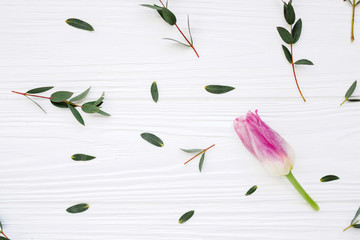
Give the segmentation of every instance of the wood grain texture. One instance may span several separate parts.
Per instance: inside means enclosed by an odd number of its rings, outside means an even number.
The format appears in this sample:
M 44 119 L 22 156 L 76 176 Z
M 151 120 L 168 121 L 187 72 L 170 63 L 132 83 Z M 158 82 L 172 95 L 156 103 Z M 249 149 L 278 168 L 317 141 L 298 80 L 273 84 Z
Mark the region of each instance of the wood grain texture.
M 13 239 L 66 240 L 99 239 L 158 240 L 241 239 L 348 240 L 359 239 L 360 232 L 353 228 L 343 233 L 360 204 L 359 156 L 360 114 L 358 102 L 339 106 L 348 87 L 359 77 L 360 43 L 360 14 L 355 20 L 355 42 L 350 44 L 351 6 L 341 1 L 294 1 L 295 13 L 303 20 L 303 31 L 300 41 L 294 46 L 295 58 L 310 58 L 316 66 L 297 66 L 299 82 L 308 101 L 303 103 L 296 89 L 291 69 L 283 54 L 276 26 L 287 26 L 282 15 L 282 2 L 275 0 L 247 1 L 223 0 L 170 0 L 170 8 L 177 15 L 180 28 L 186 31 L 186 14 L 190 15 L 193 37 L 200 59 L 191 50 L 161 39 L 165 37 L 181 39 L 179 33 L 160 19 L 156 12 L 140 7 L 141 3 L 150 4 L 154 1 L 84 0 L 2 0 L 0 4 L 0 33 L 1 59 L 0 70 L 1 130 L 0 219 L 8 236 Z M 232 127 L 233 118 L 258 108 L 262 118 L 287 139 L 298 154 L 294 174 L 320 206 L 320 213 L 313 212 L 284 178 L 270 177 L 243 147 Z M 19 95 L 11 94 L 11 90 L 25 91 L 32 88 L 54 84 L 56 90 L 70 90 L 79 93 L 92 85 L 88 99 L 95 99 L 105 90 L 106 98 L 103 109 L 113 115 L 109 118 L 83 114 L 87 127 L 79 125 L 68 110 L 54 108 L 47 100 L 38 100 L 49 114 L 44 114 L 31 102 Z M 191 155 L 182 152 L 178 148 L 203 148 L 215 143 L 215 147 L 207 152 L 202 174 L 198 170 L 198 159 L 187 165 L 182 165 Z M 88 22 L 95 28 L 94 32 L 83 31 L 67 26 L 65 19 L 75 17 Z M 235 86 L 235 90 L 224 95 L 212 95 L 204 90 L 204 85 L 217 84 Z M 153 132 L 165 142 L 164 148 L 157 148 L 140 139 L 141 132 Z M 91 208 L 82 214 L 70 215 L 64 209 L 81 201 L 89 203 Z M 70 157 L 73 153 L 85 153 L 98 157 L 91 162 L 73 162 Z M 195 216 L 182 226 L 176 222 L 184 212 L 195 209 Z M 157 82 L 160 95 L 157 105 L 151 100 L 150 87 L 153 81 Z M 320 177 L 333 173 L 341 177 L 338 182 L 320 183 Z M 246 197 L 245 192 L 256 183 L 259 188 L 253 195 Z

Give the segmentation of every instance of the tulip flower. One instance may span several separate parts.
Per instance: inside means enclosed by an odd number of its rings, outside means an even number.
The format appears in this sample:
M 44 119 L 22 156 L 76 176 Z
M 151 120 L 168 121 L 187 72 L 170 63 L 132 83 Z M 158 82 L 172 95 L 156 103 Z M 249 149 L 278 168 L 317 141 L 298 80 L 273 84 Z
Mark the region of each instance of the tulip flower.
M 300 194 L 310 205 L 315 211 L 319 211 L 319 207 L 316 203 L 306 192 L 293 175 L 291 171 L 293 168 L 295 161 L 295 154 L 292 148 L 280 135 L 261 120 L 256 109 L 255 114 L 249 111 L 246 116 L 242 116 L 234 120 L 234 128 L 247 150 L 256 158 L 257 158 L 269 173 L 276 176 L 285 176 Z

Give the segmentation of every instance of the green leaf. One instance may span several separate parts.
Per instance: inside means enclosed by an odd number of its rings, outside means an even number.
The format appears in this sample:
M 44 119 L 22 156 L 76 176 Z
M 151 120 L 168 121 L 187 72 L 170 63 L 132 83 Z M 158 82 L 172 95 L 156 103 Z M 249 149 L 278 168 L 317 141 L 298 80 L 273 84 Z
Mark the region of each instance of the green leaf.
M 354 224 L 353 227 L 356 228 L 360 228 L 360 224 Z
M 101 110 L 100 110 L 96 113 L 106 116 L 111 116 L 111 115 Z
M 61 102 L 65 101 L 70 98 L 73 94 L 73 92 L 65 91 L 56 91 L 58 92 L 54 92 L 51 96 L 51 101 L 54 102 Z
M 190 210 L 192 211 L 189 211 L 185 213 L 180 217 L 178 221 L 179 221 L 180 224 L 182 224 L 189 220 L 194 214 L 194 210 Z
M 82 111 L 86 112 L 87 113 L 96 113 L 100 111 L 100 108 L 95 105 L 94 105 L 90 103 L 85 103 L 82 107 Z
M 141 136 L 144 140 L 158 147 L 163 147 L 164 145 L 163 141 L 158 137 L 155 135 L 151 133 L 142 133 Z
M 292 61 L 291 54 L 290 52 L 287 48 L 287 46 L 286 48 L 283 44 L 282 47 L 282 48 L 286 58 L 291 65 Z
M 355 80 L 354 82 L 347 91 L 345 95 L 345 97 L 347 100 L 350 96 L 351 98 L 351 96 L 355 90 L 357 85 L 357 81 Z
M 55 106 L 59 108 L 68 108 L 68 107 L 67 103 L 63 102 L 58 102 L 60 103 L 54 102 L 50 100 L 51 103 Z
M 296 23 L 293 28 L 292 33 L 293 39 L 293 43 L 295 43 L 299 40 L 302 30 L 302 21 L 300 17 Z
M 68 107 L 71 111 L 72 113 L 79 123 L 85 126 L 85 125 L 84 121 L 82 117 L 76 108 L 72 105 L 68 103 Z
M 249 189 L 246 193 L 245 195 L 248 196 L 254 193 L 257 189 L 258 188 L 257 185 L 255 185 Z
M 356 213 L 354 217 L 351 222 L 352 225 L 356 220 L 357 218 L 360 214 L 360 206 Z
M 282 27 L 277 27 L 277 30 L 280 36 L 285 43 L 292 44 L 294 40 L 293 39 L 292 35 L 284 28 Z
M 356 102 L 360 101 L 360 99 L 355 99 L 349 98 L 348 101 L 352 102 Z
M 27 91 L 26 93 L 31 94 L 35 94 L 44 92 L 49 90 L 55 87 L 53 86 L 49 86 L 45 87 L 41 87 L 32 89 Z
M 180 151 L 181 150 L 188 153 L 194 153 L 203 151 L 203 149 L 181 149 L 180 147 Z
M 207 85 L 209 86 L 205 86 L 205 90 L 211 93 L 216 94 L 221 94 L 226 93 L 235 89 L 235 88 L 230 86 L 216 85 Z
M 327 175 L 323 177 L 320 179 L 320 182 L 327 182 L 337 180 L 340 178 L 334 175 Z
M 314 65 L 310 60 L 304 59 L 299 59 L 301 60 L 297 60 L 294 64 L 299 65 Z
M 94 156 L 83 154 L 75 154 L 71 156 L 72 160 L 77 161 L 87 161 L 97 158 Z
M 91 87 L 89 87 L 89 88 L 80 94 L 70 99 L 71 102 L 79 101 L 85 98 L 89 92 Z
M 0 230 L 3 231 L 3 227 L 1 221 L 0 224 Z
M 203 165 L 203 164 L 205 157 L 205 152 L 204 152 L 201 157 L 199 163 L 199 170 L 201 173 Z
M 151 86 L 151 95 L 154 102 L 157 103 L 158 101 L 159 95 L 157 86 L 156 81 L 154 81 Z
M 176 18 L 174 14 L 168 9 L 163 7 L 161 11 L 163 19 L 169 24 L 172 25 L 176 24 L 177 19 Z
M 0 236 L 0 240 L 10 240 L 10 239 Z
M 105 92 L 103 92 L 99 99 L 96 100 L 93 104 L 93 105 L 97 106 L 101 106 L 98 104 L 101 104 L 103 102 L 105 94 Z
M 296 18 L 294 10 L 292 5 L 290 1 L 287 5 L 284 1 L 284 15 L 285 19 L 289 25 L 291 25 L 295 22 L 295 18 Z
M 94 31 L 94 29 L 91 25 L 86 22 L 79 19 L 74 18 L 70 18 L 65 21 L 68 25 L 75 27 L 76 28 L 77 28 L 89 31 Z
M 162 10 L 162 7 L 158 6 L 154 4 L 155 5 L 143 4 L 139 4 L 142 6 L 150 8 L 157 10 Z
M 66 211 L 73 214 L 76 213 L 80 213 L 85 211 L 88 210 L 89 206 L 89 205 L 85 203 L 80 203 L 82 204 L 77 204 L 70 207 L 66 209 Z

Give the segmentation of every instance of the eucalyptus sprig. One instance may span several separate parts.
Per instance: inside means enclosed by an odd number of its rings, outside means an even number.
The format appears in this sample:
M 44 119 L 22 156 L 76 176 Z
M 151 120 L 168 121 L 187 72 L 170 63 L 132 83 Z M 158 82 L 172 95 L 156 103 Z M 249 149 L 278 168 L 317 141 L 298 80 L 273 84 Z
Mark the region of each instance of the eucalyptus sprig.
M 9 239 L 5 234 L 3 231 L 3 227 L 1 221 L 0 224 L 0 233 L 5 237 L 0 236 L 0 240 L 5 239 Z
M 356 6 L 360 3 L 360 0 L 356 2 L 356 0 L 343 0 L 344 2 L 346 1 L 350 3 L 352 7 L 352 14 L 351 29 L 351 42 L 355 41 L 354 40 L 354 24 L 355 14 L 355 10 Z
M 293 73 L 298 90 L 305 103 L 306 100 L 301 91 L 298 83 L 296 74 L 295 69 L 295 65 L 314 65 L 311 61 L 307 59 L 301 59 L 294 62 L 293 51 L 293 46 L 299 39 L 301 34 L 302 28 L 302 22 L 301 18 L 295 23 L 296 17 L 294 9 L 292 5 L 292 0 L 287 3 L 284 2 L 284 16 L 286 21 L 290 26 L 290 32 L 282 27 L 277 27 L 277 31 L 284 42 L 290 45 L 290 52 L 286 46 L 282 45 L 282 48 L 286 58 L 292 66 Z M 293 26 L 294 23 L 296 24 Z
M 356 213 L 354 217 L 351 221 L 351 223 L 348 227 L 343 230 L 344 231 L 345 231 L 350 228 L 352 227 L 355 228 L 360 228 L 360 224 L 357 223 L 360 221 L 360 220 L 357 220 L 358 216 L 359 218 L 360 212 L 360 206 Z
M 164 39 L 174 41 L 188 47 L 191 47 L 199 59 L 199 55 L 196 50 L 194 46 L 190 28 L 189 15 L 187 20 L 188 26 L 188 30 L 190 38 L 190 40 L 189 40 L 178 26 L 176 17 L 168 8 L 168 3 L 167 1 L 165 6 L 162 1 L 163 0 L 159 0 L 162 6 L 145 4 L 141 4 L 141 6 L 147 7 L 156 10 L 163 19 L 164 21 L 173 26 L 174 25 L 175 26 L 186 41 L 188 43 L 184 43 L 175 39 L 168 38 L 164 38 Z
M 53 93 L 50 97 L 35 95 L 41 93 L 45 92 L 53 88 L 53 86 L 49 86 L 45 87 L 41 87 L 29 90 L 24 93 L 15 91 L 11 91 L 14 93 L 19 94 L 24 96 L 30 100 L 38 106 L 42 111 L 46 113 L 44 109 L 36 102 L 30 97 L 40 98 L 47 99 L 55 106 L 61 108 L 69 108 L 76 120 L 83 125 L 86 125 L 81 115 L 77 109 L 77 107 L 81 108 L 83 112 L 88 113 L 97 113 L 105 116 L 109 116 L 111 115 L 101 110 L 101 106 L 103 103 L 104 97 L 104 93 L 95 101 L 87 102 L 82 105 L 79 105 L 75 103 L 84 99 L 90 91 L 90 87 L 80 94 L 74 97 L 72 97 L 74 93 L 67 91 L 58 91 Z
M 180 151 L 181 150 L 188 153 L 196 153 L 197 151 L 197 154 L 190 159 L 184 163 L 184 165 L 188 163 L 195 158 L 200 155 L 201 155 L 201 157 L 199 163 L 199 170 L 201 173 L 203 165 L 205 158 L 205 152 L 211 148 L 215 146 L 215 144 L 214 144 L 209 147 L 205 149 L 181 149 L 180 147 Z

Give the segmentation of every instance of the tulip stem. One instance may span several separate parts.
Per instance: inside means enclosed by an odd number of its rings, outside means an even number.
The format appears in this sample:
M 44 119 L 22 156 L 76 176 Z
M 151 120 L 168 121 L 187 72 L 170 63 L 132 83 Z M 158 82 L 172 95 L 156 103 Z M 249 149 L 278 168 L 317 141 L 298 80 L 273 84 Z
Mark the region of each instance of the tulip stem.
M 299 182 L 298 182 L 294 176 L 291 171 L 290 171 L 288 175 L 286 175 L 286 177 L 295 188 L 300 194 L 309 204 L 315 211 L 318 211 L 320 209 L 316 202 L 310 197 L 302 187 Z

